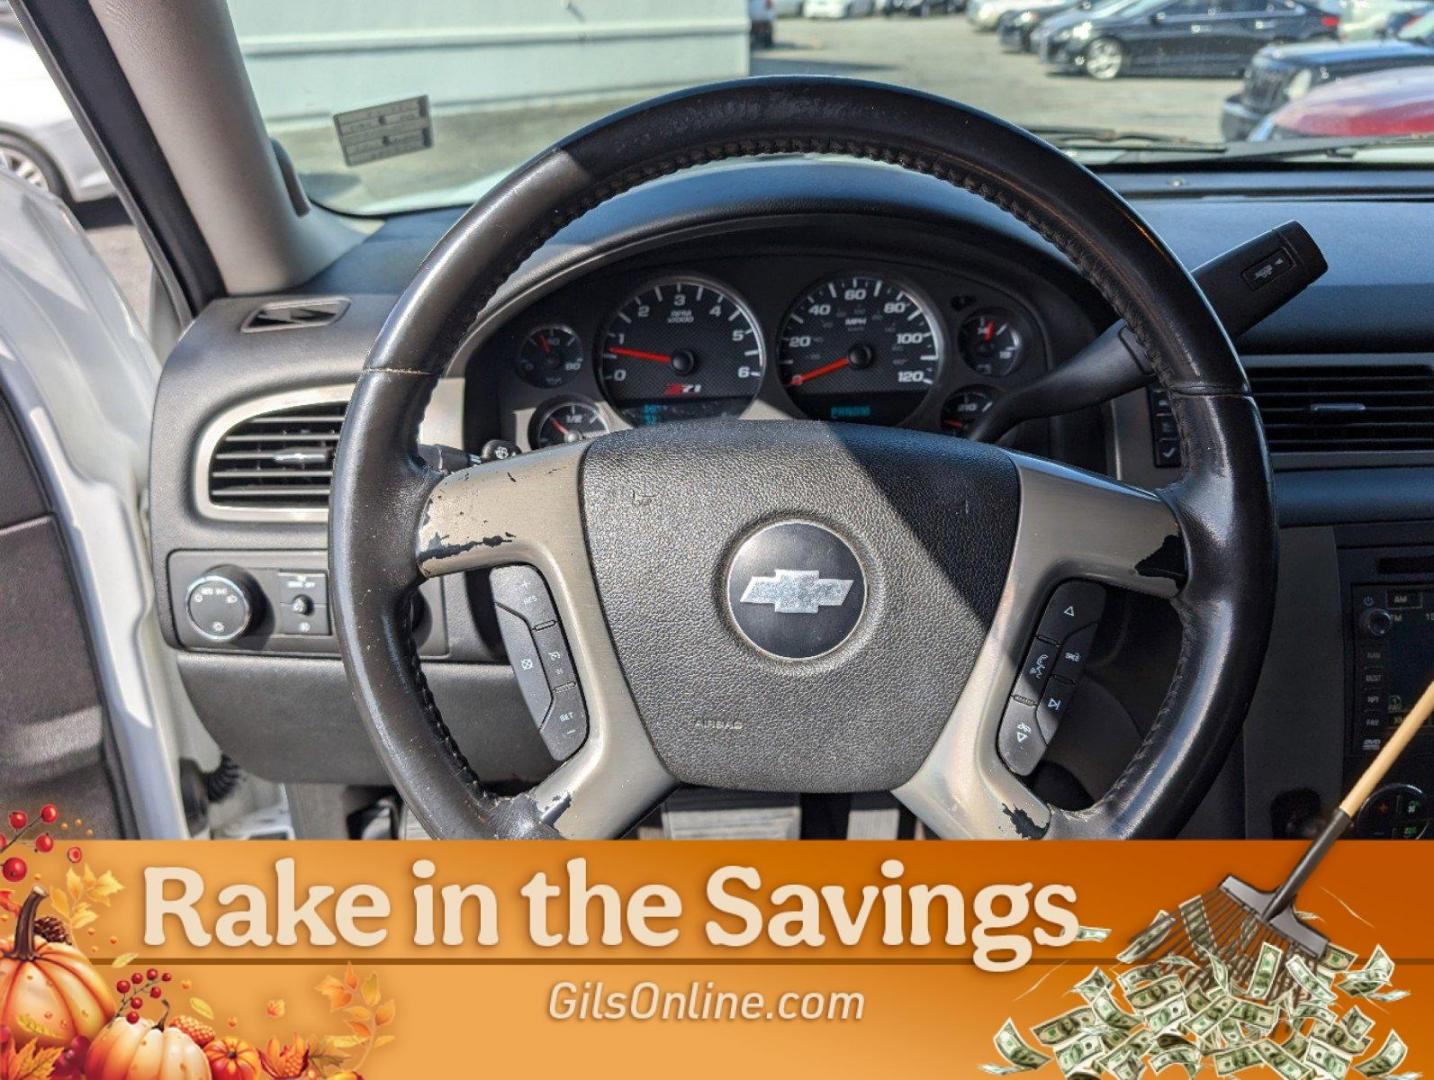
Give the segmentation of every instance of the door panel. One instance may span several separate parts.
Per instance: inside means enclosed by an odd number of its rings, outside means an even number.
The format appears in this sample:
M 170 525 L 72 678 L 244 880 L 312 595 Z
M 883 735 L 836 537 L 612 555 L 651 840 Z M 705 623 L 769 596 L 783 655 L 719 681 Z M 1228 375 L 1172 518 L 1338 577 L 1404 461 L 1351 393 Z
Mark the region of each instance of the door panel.
M 0 399 L 0 763 L 0 807 L 34 812 L 47 801 L 58 804 L 64 820 L 83 818 L 80 838 L 91 828 L 96 836 L 111 837 L 125 834 L 106 744 L 105 712 L 95 675 L 86 626 L 71 575 L 62 535 L 7 405 Z

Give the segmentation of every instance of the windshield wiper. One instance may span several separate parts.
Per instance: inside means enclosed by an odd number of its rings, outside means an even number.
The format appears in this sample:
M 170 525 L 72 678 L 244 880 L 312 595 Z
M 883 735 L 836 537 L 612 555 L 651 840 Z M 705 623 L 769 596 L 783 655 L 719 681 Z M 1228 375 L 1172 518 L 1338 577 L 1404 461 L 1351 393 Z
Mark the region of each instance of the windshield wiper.
M 1326 160 L 1353 160 L 1366 151 L 1407 147 L 1434 147 L 1434 133 L 1421 134 L 1350 137 L 1304 137 L 1252 142 L 1149 145 L 1129 148 L 1106 160 L 1104 164 L 1131 164 L 1136 163 L 1167 164 L 1215 155 L 1222 161 L 1258 162 L 1305 159 L 1313 161 Z
M 1223 152 L 1225 143 L 1202 141 L 1187 137 L 1162 133 L 1104 128 L 1096 126 L 1064 126 L 1046 125 L 1027 128 L 1034 134 L 1063 150 L 1097 149 L 1105 151 L 1116 151 L 1127 148 L 1133 152 L 1161 152 L 1168 151 L 1188 153 Z

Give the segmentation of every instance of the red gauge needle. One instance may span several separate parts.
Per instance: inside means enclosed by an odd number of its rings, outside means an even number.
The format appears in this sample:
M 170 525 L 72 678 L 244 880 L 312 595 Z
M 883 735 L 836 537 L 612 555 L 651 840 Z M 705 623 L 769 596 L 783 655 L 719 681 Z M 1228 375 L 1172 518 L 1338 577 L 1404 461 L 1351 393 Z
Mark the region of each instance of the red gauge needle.
M 565 438 L 569 437 L 571 433 L 568 428 L 558 421 L 554 417 L 550 417 L 548 422 L 554 426 Z
M 541 332 L 539 332 L 536 339 L 542 350 L 546 355 L 551 352 L 547 337 Z
M 662 363 L 672 363 L 672 356 L 617 346 L 608 348 L 608 352 L 616 355 Z
M 851 361 L 850 356 L 844 356 L 836 360 L 807 372 L 795 375 L 785 386 L 790 387 L 798 387 L 813 380 L 842 369 L 850 365 Z

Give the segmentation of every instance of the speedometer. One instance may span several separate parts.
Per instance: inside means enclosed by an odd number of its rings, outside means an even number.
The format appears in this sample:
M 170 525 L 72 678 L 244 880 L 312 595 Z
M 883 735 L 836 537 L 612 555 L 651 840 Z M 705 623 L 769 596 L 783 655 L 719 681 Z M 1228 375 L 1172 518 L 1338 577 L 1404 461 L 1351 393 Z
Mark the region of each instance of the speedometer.
M 609 401 L 630 424 L 645 425 L 671 420 L 740 414 L 758 392 L 764 368 L 764 346 L 752 314 L 740 300 L 711 281 L 688 276 L 658 281 L 634 295 L 612 314 L 603 332 L 599 350 L 598 378 Z
M 910 416 L 936 382 L 944 356 L 944 343 L 938 321 L 927 304 L 910 288 L 894 281 L 870 275 L 850 275 L 824 281 L 808 292 L 789 312 L 780 331 L 779 376 L 796 406 L 815 419 L 896 425 Z

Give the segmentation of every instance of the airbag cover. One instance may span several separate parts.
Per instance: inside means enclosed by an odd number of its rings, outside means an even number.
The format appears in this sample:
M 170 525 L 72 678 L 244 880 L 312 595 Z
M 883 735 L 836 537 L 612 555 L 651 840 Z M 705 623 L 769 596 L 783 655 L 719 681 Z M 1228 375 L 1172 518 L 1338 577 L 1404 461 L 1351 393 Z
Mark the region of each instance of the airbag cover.
M 916 431 L 809 422 L 682 422 L 614 434 L 595 441 L 585 455 L 582 478 L 584 519 L 600 597 L 626 678 L 659 755 L 678 780 L 734 790 L 867 791 L 895 788 L 911 777 L 928 753 L 958 698 L 989 628 L 1008 572 L 1019 510 L 1019 480 L 1011 460 L 997 448 Z M 812 522 L 842 539 L 862 569 L 860 618 L 836 648 L 812 659 L 785 659 L 754 647 L 732 620 L 728 569 L 742 543 L 774 523 Z M 782 618 L 800 620 L 827 614 L 825 599 L 856 596 L 820 577 L 822 591 L 785 600 Z M 844 573 L 801 564 L 812 552 L 795 543 L 788 572 Z

